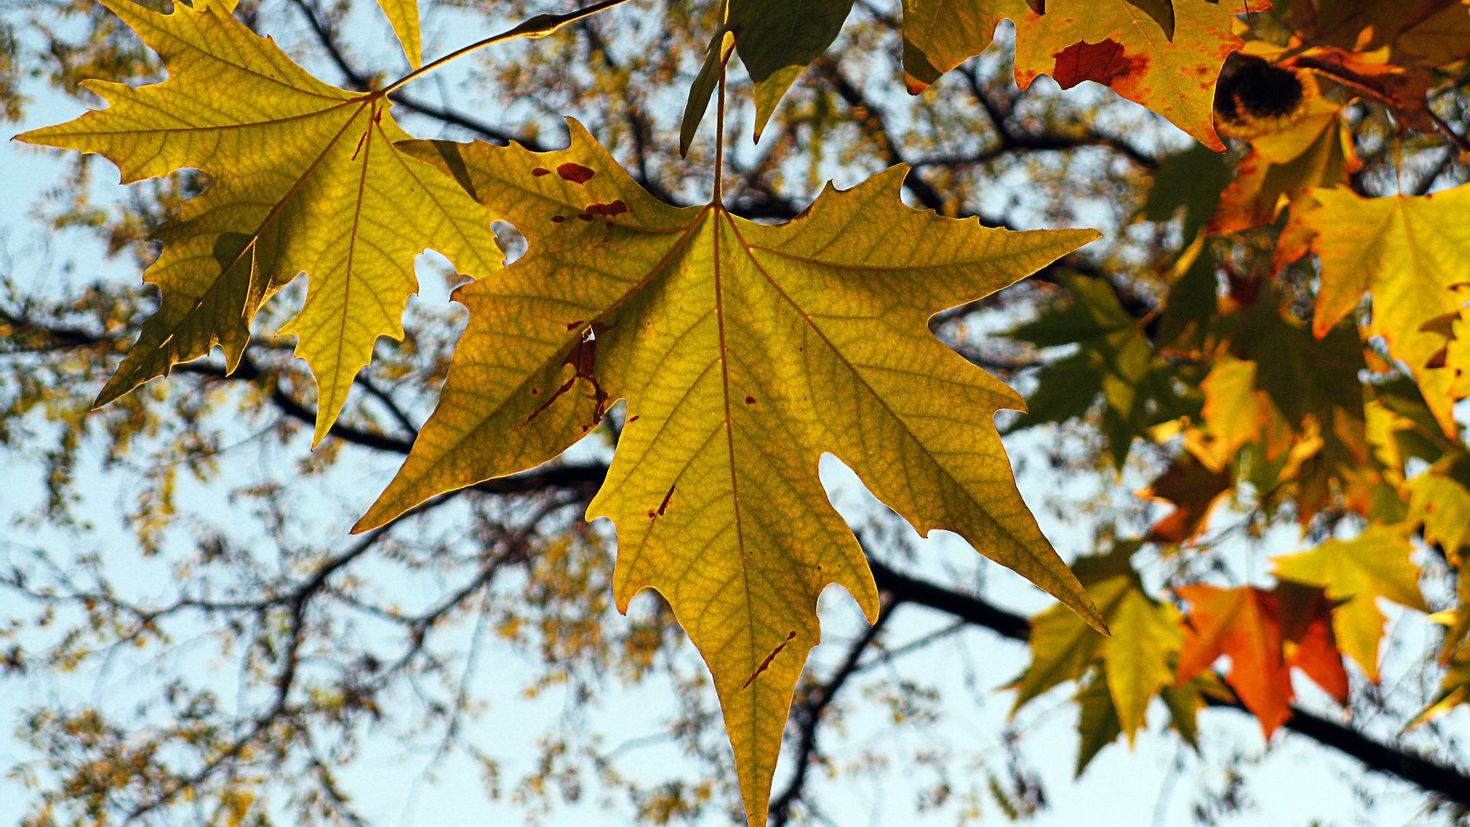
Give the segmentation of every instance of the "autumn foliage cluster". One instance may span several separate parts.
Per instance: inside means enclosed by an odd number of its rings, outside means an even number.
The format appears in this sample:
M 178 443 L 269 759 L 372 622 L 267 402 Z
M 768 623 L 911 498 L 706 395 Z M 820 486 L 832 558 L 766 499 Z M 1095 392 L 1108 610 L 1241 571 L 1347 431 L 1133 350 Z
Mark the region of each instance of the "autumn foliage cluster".
M 222 348 L 225 375 L 247 366 L 253 322 L 278 292 L 301 298 L 279 330 L 314 377 L 313 444 L 330 445 L 361 394 L 381 339 L 401 341 L 419 253 L 442 253 L 462 280 L 453 297 L 469 311 L 436 402 L 399 471 L 353 529 L 371 538 L 455 491 L 487 489 L 552 461 L 591 433 L 611 433 L 617 447 L 584 516 L 611 519 L 618 549 L 609 589 L 620 612 L 644 589 L 657 590 L 710 669 L 749 824 L 765 824 L 779 755 L 808 654 L 820 640 L 817 597 L 836 582 L 877 622 L 891 588 L 869 568 L 869 550 L 827 500 L 817 460 L 831 453 L 921 535 L 946 529 L 1059 600 L 1029 622 L 1030 665 L 1012 683 L 1017 709 L 1059 685 L 1076 683 L 1084 765 L 1109 741 L 1135 738 L 1157 704 L 1183 741 L 1196 743 L 1200 709 L 1226 705 L 1249 711 L 1267 737 L 1294 716 L 1294 672 L 1346 707 L 1379 681 L 1388 616 L 1423 627 L 1438 685 L 1404 724 L 1424 727 L 1470 699 L 1470 456 L 1456 404 L 1470 394 L 1470 186 L 1465 177 L 1470 6 L 1465 0 L 1249 0 L 904 0 L 873 47 L 900 55 L 901 70 L 852 86 L 825 53 L 853 14 L 853 0 L 729 0 L 686 34 L 705 46 L 675 140 L 649 150 L 667 161 L 700 148 L 713 194 L 706 202 L 678 207 L 571 117 L 562 148 L 489 141 L 417 140 L 395 120 L 395 101 L 454 58 L 516 40 L 543 42 L 628 11 L 619 0 L 543 15 L 426 63 L 413 0 L 379 0 L 411 70 L 355 89 L 325 84 L 244 23 L 231 0 L 157 4 L 99 0 L 162 59 L 163 81 L 139 85 L 84 79 L 105 106 L 19 139 L 106 157 L 127 184 L 195 169 L 208 185 L 171 205 L 145 276 L 158 300 L 94 401 L 101 407 Z M 847 100 L 956 94 L 958 71 L 1000 32 L 1012 31 L 1015 94 L 1054 82 L 1062 99 L 1096 83 L 1166 119 L 1194 142 L 1153 158 L 1133 227 L 1154 227 L 1147 266 L 1089 253 L 1098 230 L 988 227 L 902 163 L 843 190 L 829 185 L 794 216 L 725 197 L 736 140 L 751 128 L 762 147 L 816 74 Z M 1127 469 L 1149 469 L 1141 500 L 1165 506 L 1136 535 L 1112 536 L 1068 567 L 1020 496 L 995 418 L 1008 433 L 1079 425 L 1113 487 Z M 934 329 L 1035 273 L 1052 298 L 1004 332 L 1014 351 L 1036 359 L 1022 395 L 935 337 Z M 1222 511 L 1252 514 L 1246 529 L 1295 522 L 1304 539 L 1251 580 L 1189 562 Z M 863 103 L 855 119 L 871 127 L 875 108 Z

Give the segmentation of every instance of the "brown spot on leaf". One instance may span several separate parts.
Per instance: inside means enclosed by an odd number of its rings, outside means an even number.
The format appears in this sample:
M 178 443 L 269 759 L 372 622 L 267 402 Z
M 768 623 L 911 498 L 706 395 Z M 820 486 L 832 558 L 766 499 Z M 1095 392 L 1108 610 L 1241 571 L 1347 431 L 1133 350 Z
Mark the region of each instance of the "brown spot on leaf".
M 573 375 L 560 386 L 535 410 L 522 421 L 520 427 L 524 427 L 546 410 L 561 397 L 572 389 L 578 381 L 585 381 L 590 385 L 594 407 L 591 423 L 582 425 L 582 431 L 586 432 L 599 423 L 607 409 L 608 395 L 601 386 L 595 372 L 596 362 L 595 327 L 584 331 L 563 362 L 573 369 Z M 533 395 L 539 392 L 532 388 Z
M 622 214 L 630 212 L 629 208 L 623 200 L 618 199 L 608 203 L 597 203 L 587 206 L 586 213 L 594 217 L 609 218 Z
M 535 177 L 541 177 L 550 174 L 550 171 L 544 168 L 540 167 L 536 167 L 530 173 Z
M 580 185 L 584 184 L 595 176 L 595 171 L 588 167 L 571 162 L 562 164 L 557 167 L 557 173 L 563 179 Z
M 661 516 L 665 513 L 668 507 L 675 490 L 676 485 L 671 485 L 671 486 L 662 501 L 657 510 L 657 514 Z
M 559 215 L 554 215 L 549 218 L 552 223 L 561 223 L 566 220 L 565 216 Z
M 1140 76 L 1148 67 L 1148 58 L 1141 55 L 1127 55 L 1122 44 L 1110 38 L 1095 44 L 1080 41 L 1054 53 L 1055 63 L 1051 75 L 1063 89 L 1067 89 L 1089 79 L 1109 86 L 1121 78 Z
M 792 630 L 788 634 L 786 638 L 773 649 L 759 665 L 752 674 L 742 686 L 742 689 L 748 688 L 756 679 L 759 675 L 766 671 L 777 655 L 792 641 L 796 638 L 796 631 Z
M 752 395 L 747 395 L 744 399 L 745 404 L 750 405 L 754 405 L 757 400 Z
M 566 330 L 570 331 L 579 327 L 585 323 L 583 319 L 579 319 L 564 323 Z
M 578 214 L 577 218 L 585 222 L 591 222 L 593 218 L 589 213 L 582 213 Z
M 638 415 L 633 415 L 627 419 L 626 424 L 630 425 L 638 420 L 641 417 Z

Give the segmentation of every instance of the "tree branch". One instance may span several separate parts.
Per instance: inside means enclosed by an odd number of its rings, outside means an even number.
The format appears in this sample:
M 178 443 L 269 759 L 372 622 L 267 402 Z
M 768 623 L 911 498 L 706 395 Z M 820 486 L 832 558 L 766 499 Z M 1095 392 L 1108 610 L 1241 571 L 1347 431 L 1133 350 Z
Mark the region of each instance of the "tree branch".
M 795 771 L 782 792 L 771 802 L 769 820 L 770 827 L 786 827 L 792 814 L 792 807 L 802 799 L 810 770 L 814 765 L 818 756 L 818 733 L 823 714 L 847 681 L 857 672 L 863 654 L 876 640 L 898 606 L 899 600 L 891 595 L 885 596 L 879 618 L 850 647 L 841 664 L 826 682 L 809 688 L 792 712 L 798 731 L 798 746 L 794 760 Z
M 1393 776 L 1470 809 L 1470 775 L 1460 769 L 1383 744 L 1362 733 L 1324 718 L 1294 705 L 1285 728 L 1359 761 L 1368 769 Z M 871 558 L 870 562 L 878 587 L 892 594 L 896 600 L 928 607 L 951 615 L 1015 641 L 1029 640 L 1030 624 L 1026 618 L 995 606 L 982 599 L 904 575 Z M 1206 698 L 1210 706 L 1250 714 L 1238 702 Z

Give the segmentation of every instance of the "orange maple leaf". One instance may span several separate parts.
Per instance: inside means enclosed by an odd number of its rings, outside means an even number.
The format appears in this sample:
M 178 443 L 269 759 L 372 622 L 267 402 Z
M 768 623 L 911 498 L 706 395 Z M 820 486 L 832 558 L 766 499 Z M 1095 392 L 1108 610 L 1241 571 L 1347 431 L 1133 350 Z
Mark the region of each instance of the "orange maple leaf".
M 1347 676 L 1331 625 L 1331 603 L 1320 589 L 1284 583 L 1269 591 L 1254 587 L 1224 588 L 1198 584 L 1180 587 L 1176 592 L 1190 604 L 1176 679 L 1182 685 L 1214 663 L 1222 654 L 1231 657 L 1226 680 L 1245 707 L 1257 717 L 1267 737 L 1290 717 L 1293 694 L 1289 669 L 1297 667 L 1342 704 L 1348 696 Z

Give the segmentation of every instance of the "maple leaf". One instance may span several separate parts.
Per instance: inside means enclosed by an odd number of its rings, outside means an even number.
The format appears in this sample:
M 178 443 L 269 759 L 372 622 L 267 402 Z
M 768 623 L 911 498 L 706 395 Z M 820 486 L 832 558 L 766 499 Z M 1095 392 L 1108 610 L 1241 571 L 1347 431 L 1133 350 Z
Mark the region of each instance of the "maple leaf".
M 1271 591 L 1253 587 L 1223 588 L 1200 584 L 1179 587 L 1176 592 L 1190 604 L 1176 679 L 1181 685 L 1195 677 L 1222 655 L 1230 656 L 1230 669 L 1225 680 L 1238 695 L 1242 704 L 1257 717 L 1266 737 L 1290 717 L 1290 705 L 1293 695 L 1289 674 L 1292 667 L 1299 668 L 1342 704 L 1347 699 L 1348 683 L 1330 623 L 1331 605 L 1321 590 L 1283 582 Z
M 1019 0 L 906 0 L 904 16 L 904 64 L 909 91 L 917 93 L 964 60 L 986 49 L 1001 18 L 1016 23 L 1015 76 L 1023 91 L 1040 75 L 1049 74 L 1064 90 L 1091 79 L 1165 117 L 1209 148 L 1222 152 L 1224 147 L 1213 127 L 1212 103 L 1219 75 L 1226 58 L 1244 44 L 1232 31 L 1235 14 L 1270 7 L 1262 0 L 1239 3 L 1213 3 L 1208 0 L 1173 0 L 1174 26 L 1171 37 L 1154 18 L 1126 0 L 1051 0 L 1044 15 L 1036 13 Z
M 1086 413 L 1098 396 L 1103 398 L 1102 425 L 1115 466 L 1122 467 L 1134 438 L 1143 435 L 1150 426 L 1193 413 L 1193 409 L 1172 388 L 1181 370 L 1157 357 L 1137 318 L 1129 314 L 1122 306 L 1113 288 L 1103 279 L 1069 276 L 1062 278 L 1072 301 L 1046 310 L 1038 318 L 1010 330 L 1005 335 L 1041 348 L 1078 345 L 1076 352 L 1045 364 L 1037 374 L 1037 389 L 1028 400 L 1029 413 L 1018 419 L 1014 431 L 1050 422 L 1063 422 Z
M 1439 545 L 1447 555 L 1455 554 L 1461 547 L 1470 546 L 1470 488 L 1465 485 L 1470 476 L 1463 463 L 1432 469 L 1409 480 L 1410 515 L 1416 524 L 1422 524 L 1425 542 Z
M 1260 491 L 1282 491 L 1288 482 L 1303 524 L 1323 509 L 1345 502 L 1363 514 L 1371 504 L 1373 487 L 1382 480 L 1372 461 L 1367 433 L 1365 400 L 1358 374 L 1366 368 L 1358 335 L 1349 325 L 1338 325 L 1319 341 L 1281 309 L 1280 296 L 1267 284 L 1251 305 L 1220 318 L 1213 331 L 1227 336 L 1226 351 L 1216 356 L 1209 374 L 1200 384 L 1204 399 L 1199 423 L 1187 423 L 1184 447 L 1209 470 L 1224 473 L 1233 470 Z M 1189 500 L 1188 492 L 1174 486 L 1175 491 Z
M 737 51 L 753 82 L 753 94 L 756 110 L 754 137 L 758 141 L 782 97 L 809 64 L 821 56 L 839 33 L 852 8 L 853 0 L 808 0 L 794 4 L 784 0 L 730 0 L 726 19 L 710 42 L 700 71 L 691 87 L 681 124 L 680 153 L 686 155 L 732 50 Z
M 1434 131 L 1436 122 L 1427 105 L 1426 94 L 1438 81 L 1433 70 L 1470 57 L 1470 0 L 1403 0 L 1389 4 L 1375 0 L 1335 0 L 1327 4 L 1309 1 L 1291 4 L 1288 15 L 1294 29 L 1291 43 L 1280 51 L 1281 65 L 1303 67 L 1377 99 L 1392 108 L 1404 125 L 1419 131 Z
M 1222 191 L 1232 182 L 1233 170 L 1225 158 L 1196 142 L 1186 150 L 1164 157 L 1151 176 L 1146 200 L 1140 212 L 1141 218 L 1156 222 L 1167 222 L 1183 211 L 1183 239 L 1187 242 L 1193 239 L 1219 206 Z M 1210 299 L 1215 298 L 1211 290 Z M 1213 278 L 1213 270 L 1208 274 Z
M 266 300 L 304 270 L 310 284 L 303 307 L 281 332 L 298 336 L 296 352 L 308 360 L 319 387 L 315 440 L 321 440 L 341 409 L 356 373 L 367 364 L 379 336 L 401 338 L 403 307 L 417 287 L 413 260 L 426 246 L 440 251 L 460 268 L 483 274 L 500 267 L 501 257 L 490 228 L 492 216 L 435 168 L 398 150 L 394 143 L 409 137 L 394 122 L 383 94 L 344 91 L 319 81 L 291 61 L 271 40 L 254 34 L 220 3 L 204 0 L 163 15 L 123 0 L 100 0 L 162 57 L 171 77 L 140 89 L 93 80 L 83 84 L 111 104 L 70 122 L 25 133 L 20 140 L 101 154 L 118 165 L 124 183 L 195 167 L 212 181 L 203 195 L 184 203 L 174 221 L 155 233 L 165 247 L 144 277 L 161 290 L 161 304 L 96 400 L 99 406 L 168 371 L 174 364 L 206 355 L 217 344 L 223 347 L 230 371 L 238 365 L 249 337 L 249 322 Z
M 1091 596 L 1111 633 L 1106 639 L 1095 634 L 1077 614 L 1055 605 L 1032 618 L 1029 642 L 1032 659 L 1023 673 L 1012 684 L 1018 691 L 1012 714 L 1040 694 L 1069 680 L 1080 680 L 1093 664 L 1103 665 L 1106 691 L 1110 698 L 1108 714 L 1132 744 L 1135 733 L 1144 723 L 1149 701 L 1174 680 L 1173 662 L 1181 647 L 1180 615 L 1172 605 L 1153 601 L 1143 590 L 1142 583 L 1127 561 L 1133 547 L 1125 546 L 1108 555 L 1077 560 L 1072 569 Z M 1081 760 L 1078 772 L 1088 763 Z
M 1118 737 L 1123 731 L 1115 703 L 1106 682 L 1106 669 L 1100 674 L 1094 674 L 1080 684 L 1074 699 L 1079 705 L 1078 725 L 1079 745 L 1075 776 L 1080 778 L 1085 769 L 1102 749 Z
M 1075 776 L 1080 777 L 1091 762 L 1102 749 L 1125 732 L 1114 697 L 1109 690 L 1106 664 L 1099 664 L 1081 681 L 1074 699 L 1079 707 L 1078 723 L 1079 745 Z M 1167 684 L 1157 692 L 1169 714 L 1169 726 L 1185 743 L 1198 750 L 1197 714 L 1205 705 L 1203 690 L 1208 687 L 1216 694 L 1229 695 L 1229 690 L 1222 685 L 1215 687 L 1218 682 L 1209 672 L 1184 685 Z
M 1311 251 L 1320 258 L 1321 277 L 1312 329 L 1320 337 L 1356 308 L 1364 293 L 1371 291 L 1373 308 L 1369 333 L 1385 338 L 1389 354 L 1407 364 L 1446 435 L 1456 433 L 1450 389 L 1455 377 L 1453 368 L 1431 367 L 1431 361 L 1445 349 L 1445 335 L 1425 327 L 1441 317 L 1459 314 L 1462 300 L 1453 289 L 1466 281 L 1465 251 L 1470 250 L 1470 223 L 1461 219 L 1470 208 L 1470 184 L 1423 196 L 1362 197 L 1346 189 L 1312 189 L 1303 200 L 1294 204 L 1277 250 L 1278 267 Z
M 1326 4 L 1316 0 L 1305 0 L 1292 4 L 1289 10 L 1290 19 L 1300 40 L 1317 46 L 1338 49 L 1366 60 L 1374 60 L 1403 67 L 1441 67 L 1470 56 L 1470 0 L 1402 0 L 1390 4 L 1375 0 L 1334 0 Z
M 1174 458 L 1166 470 L 1146 488 L 1138 496 L 1174 503 L 1175 508 L 1151 526 L 1146 536 L 1150 542 L 1180 544 L 1187 542 L 1195 537 L 1206 528 L 1210 514 L 1216 506 L 1233 488 L 1231 476 L 1220 469 L 1212 469 L 1190 452 L 1184 452 Z
M 1251 139 L 1251 152 L 1240 162 L 1235 180 L 1220 194 L 1219 209 L 1208 224 L 1211 233 L 1230 233 L 1265 225 L 1274 221 L 1283 201 L 1295 200 L 1310 188 L 1345 184 L 1349 175 L 1358 168 L 1359 162 L 1339 116 L 1342 106 L 1314 96 L 1307 104 L 1301 116 L 1281 129 Z
M 1288 7 L 1289 21 L 1301 39 L 1311 43 L 1365 52 L 1388 49 L 1392 62 L 1404 64 L 1415 62 L 1433 66 L 1445 65 L 1470 54 L 1470 3 L 1465 0 L 1402 0 L 1392 3 L 1368 0 L 1296 0 Z
M 1351 540 L 1330 540 L 1309 551 L 1273 558 L 1274 573 L 1280 579 L 1323 588 L 1327 597 L 1338 604 L 1332 611 L 1332 627 L 1343 653 L 1358 663 L 1370 680 L 1377 682 L 1379 646 L 1386 620 L 1376 601 L 1381 597 L 1422 612 L 1429 612 L 1418 588 L 1419 568 L 1410 560 L 1413 546 L 1403 529 L 1371 523 L 1359 536 Z
M 727 27 L 734 34 L 735 48 L 753 81 L 756 110 L 754 133 L 757 141 L 781 98 L 808 64 L 820 57 L 840 31 L 852 8 L 853 0 L 803 0 L 794 4 L 788 0 L 730 0 Z
M 418 0 L 378 0 L 379 6 L 389 21 L 403 49 L 406 58 L 412 68 L 417 69 L 422 65 L 422 40 Z
M 878 596 L 860 547 L 827 498 L 816 472 L 820 453 L 830 452 L 849 464 L 873 492 L 925 534 L 940 527 L 954 532 L 1104 627 L 1087 594 L 1043 537 L 1020 497 L 992 419 L 997 409 L 1021 406 L 1016 393 L 941 344 L 926 327 L 933 313 L 1000 289 L 1098 236 L 1091 230 L 1010 233 L 907 208 L 898 199 L 905 168 L 895 167 L 848 191 L 827 189 L 799 219 L 775 227 L 734 218 L 717 204 L 676 209 L 642 191 L 579 124 L 571 120 L 569 149 L 538 153 L 516 146 L 416 142 L 407 150 L 455 175 L 469 193 L 523 230 L 530 252 L 515 264 L 457 292 L 471 314 L 436 409 L 396 478 L 355 529 L 376 527 L 431 496 L 530 467 L 553 457 L 595 426 L 613 402 L 625 397 L 627 415 L 606 480 L 587 513 L 614 520 L 620 542 L 613 589 L 620 610 L 644 587 L 662 593 L 711 669 L 731 740 L 750 824 L 764 824 L 769 787 L 797 676 L 819 635 L 814 601 L 830 582 L 843 585 L 872 620 Z

